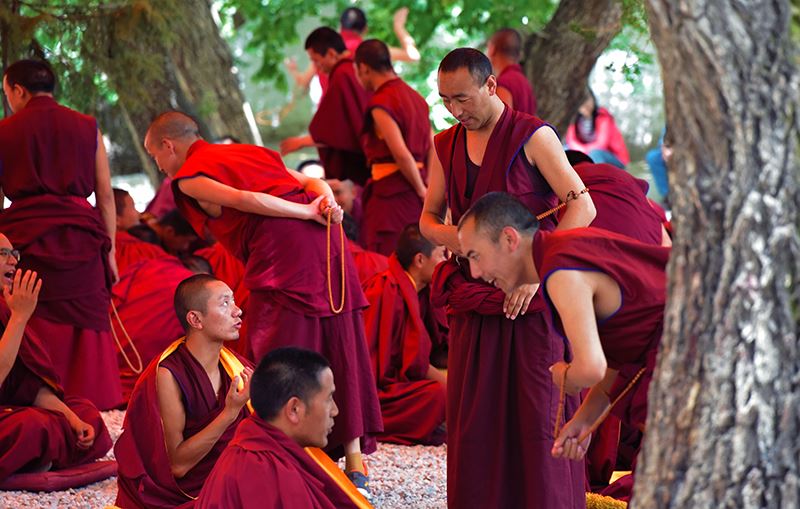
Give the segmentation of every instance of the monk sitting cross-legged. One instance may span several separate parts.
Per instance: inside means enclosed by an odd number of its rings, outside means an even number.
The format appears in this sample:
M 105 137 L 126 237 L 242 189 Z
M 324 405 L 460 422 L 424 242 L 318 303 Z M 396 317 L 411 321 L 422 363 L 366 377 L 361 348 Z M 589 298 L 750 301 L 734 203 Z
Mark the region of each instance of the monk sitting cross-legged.
M 52 367 L 47 349 L 35 333 L 27 328 L 27 324 L 36 306 L 42 282 L 35 272 L 18 270 L 17 265 L 20 255 L 5 236 L 0 234 L 0 283 L 3 288 L 0 300 L 0 327 L 2 334 L 0 341 L 0 482 L 18 471 L 42 471 L 87 463 L 103 456 L 111 448 L 111 438 L 95 406 L 83 398 L 73 397 L 65 398 Z
M 315 352 L 292 347 L 275 349 L 264 357 L 254 372 L 252 382 L 252 405 L 255 413 L 243 421 L 230 444 L 222 454 L 200 493 L 196 507 L 206 509 L 276 509 L 290 507 L 296 509 L 366 508 L 371 507 L 331 462 L 319 462 L 310 448 L 303 451 L 304 447 L 318 448 L 326 446 L 338 409 L 333 397 L 335 391 L 334 376 L 326 359 Z M 324 469 L 326 463 L 333 467 L 331 471 L 339 474 L 339 480 Z
M 232 291 L 224 283 L 206 274 L 199 274 L 190 277 L 180 283 L 175 292 L 175 310 L 187 336 L 177 341 L 150 364 L 133 390 L 121 435 L 114 448 L 119 465 L 117 506 L 124 508 L 162 508 L 191 505 L 220 454 L 231 439 L 237 426 L 249 413 L 245 406 L 249 396 L 250 365 L 222 346 L 224 342 L 238 339 L 241 325 L 241 311 L 235 304 Z
M 373 367 L 376 377 L 385 431 L 378 438 L 382 441 L 411 445 L 416 444 L 440 445 L 445 438 L 442 428 L 445 417 L 446 377 L 430 364 L 432 343 L 423 319 L 418 293 L 431 282 L 435 266 L 445 260 L 445 246 L 435 246 L 422 236 L 417 225 L 412 223 L 401 234 L 396 251 L 389 259 L 389 269 L 375 276 L 365 284 L 365 293 L 370 304 L 365 313 L 365 323 Z

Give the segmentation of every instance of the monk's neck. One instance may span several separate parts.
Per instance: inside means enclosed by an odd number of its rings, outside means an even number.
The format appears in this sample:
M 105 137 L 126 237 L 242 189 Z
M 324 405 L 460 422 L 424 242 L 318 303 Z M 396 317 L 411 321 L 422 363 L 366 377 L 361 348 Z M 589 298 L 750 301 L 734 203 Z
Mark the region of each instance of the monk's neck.
M 410 267 L 409 270 L 405 271 L 406 275 L 408 276 L 412 283 L 417 293 L 421 292 L 425 288 L 426 284 L 421 278 L 419 272 Z
M 382 74 L 376 77 L 372 85 L 373 85 L 374 91 L 376 91 L 382 86 L 386 83 L 393 80 L 397 78 L 397 75 L 392 72 L 388 73 Z
M 480 137 L 487 137 L 491 135 L 497 124 L 505 109 L 505 105 L 496 95 L 492 97 L 491 116 L 489 120 L 481 127 L 475 131 Z
M 197 334 L 193 335 L 189 334 L 186 340 L 186 347 L 192 355 L 209 375 L 213 374 L 217 371 L 222 347 L 222 342 L 209 339 L 201 335 Z
M 506 68 L 515 63 L 515 62 L 508 60 L 500 59 L 496 59 L 493 63 L 493 69 L 498 77 Z

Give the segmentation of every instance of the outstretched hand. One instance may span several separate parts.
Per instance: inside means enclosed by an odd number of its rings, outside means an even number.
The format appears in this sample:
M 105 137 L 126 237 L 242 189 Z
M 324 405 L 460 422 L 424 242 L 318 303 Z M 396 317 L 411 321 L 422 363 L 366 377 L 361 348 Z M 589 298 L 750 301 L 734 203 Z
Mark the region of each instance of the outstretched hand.
M 37 272 L 28 270 L 24 274 L 19 268 L 16 272 L 10 289 L 6 286 L 3 287 L 3 294 L 6 302 L 13 316 L 17 316 L 26 321 L 31 317 L 36 307 L 40 290 L 42 285 L 42 280 L 37 277 Z
M 231 383 L 226 399 L 225 405 L 226 409 L 230 410 L 233 415 L 238 415 L 242 408 L 250 398 L 250 383 L 253 372 L 253 368 L 245 368 L 239 375 L 235 376 Z

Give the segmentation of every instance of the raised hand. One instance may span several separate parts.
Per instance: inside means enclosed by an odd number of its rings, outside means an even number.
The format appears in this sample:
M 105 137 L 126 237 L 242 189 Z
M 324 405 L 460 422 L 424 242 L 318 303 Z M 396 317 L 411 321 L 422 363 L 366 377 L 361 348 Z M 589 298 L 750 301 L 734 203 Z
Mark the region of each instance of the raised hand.
M 245 368 L 239 375 L 235 376 L 231 383 L 228 393 L 226 397 L 225 408 L 230 411 L 233 416 L 238 415 L 242 408 L 250 398 L 250 383 L 253 372 L 253 368 Z
M 17 316 L 27 321 L 32 315 L 36 307 L 40 290 L 42 285 L 42 280 L 38 278 L 37 272 L 28 270 L 23 274 L 22 270 L 18 269 L 15 274 L 11 289 L 7 287 L 3 286 L 3 294 L 6 302 L 13 316 Z

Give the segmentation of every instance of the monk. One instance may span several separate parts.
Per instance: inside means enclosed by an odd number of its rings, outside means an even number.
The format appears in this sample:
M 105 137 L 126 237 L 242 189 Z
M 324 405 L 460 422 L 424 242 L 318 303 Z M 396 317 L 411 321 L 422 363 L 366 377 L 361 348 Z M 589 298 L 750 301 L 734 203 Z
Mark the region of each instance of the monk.
M 587 450 L 592 431 L 609 410 L 626 424 L 644 432 L 647 412 L 647 392 L 652 375 L 662 331 L 666 293 L 666 266 L 670 252 L 669 248 L 640 243 L 627 237 L 597 228 L 550 232 L 539 231 L 539 223 L 522 202 L 504 193 L 491 193 L 475 203 L 459 222 L 459 240 L 467 255 L 473 276 L 489 281 L 507 293 L 522 284 L 541 284 L 554 315 L 555 324 L 569 342 L 572 358 L 570 362 L 556 361 L 550 367 L 554 387 L 564 387 L 567 394 L 576 394 L 584 388 L 590 388 L 577 412 L 562 425 L 552 445 L 552 456 L 578 461 L 582 459 Z
M 332 224 L 330 238 L 323 224 L 340 222 L 343 214 L 326 183 L 287 169 L 276 152 L 249 145 L 212 145 L 199 138 L 196 122 L 182 112 L 167 112 L 158 117 L 151 125 L 145 138 L 145 147 L 163 171 L 174 178 L 174 191 L 179 208 L 199 234 L 207 227 L 222 245 L 246 265 L 245 283 L 250 291 L 247 321 L 247 340 L 256 360 L 279 346 L 299 346 L 319 352 L 331 362 L 334 374 L 342 383 L 336 401 L 341 410 L 327 449 L 334 455 L 346 457 L 346 472 L 364 487 L 367 483 L 361 452 L 373 452 L 376 446 L 370 435 L 382 431 L 375 381 L 370 369 L 361 311 L 366 305 L 349 252 L 342 244 L 338 224 Z
M 328 27 L 319 27 L 306 38 L 305 45 L 307 53 L 317 69 L 329 75 L 329 86 L 309 126 L 309 135 L 287 138 L 280 143 L 280 151 L 283 156 L 306 147 L 316 146 L 325 171 L 326 178 L 349 179 L 363 187 L 369 176 L 365 157 L 360 142 L 360 135 L 363 129 L 364 116 L 370 95 L 360 86 L 356 77 L 352 59 L 340 34 Z
M 567 357 L 563 343 L 551 326 L 545 304 L 534 285 L 520 287 L 507 297 L 493 285 L 470 278 L 458 239 L 456 226 L 444 223 L 448 207 L 456 224 L 473 202 L 490 191 L 503 190 L 521 198 L 531 210 L 541 214 L 571 196 L 558 228 L 587 226 L 596 215 L 589 193 L 567 160 L 555 131 L 539 119 L 510 109 L 496 96 L 497 82 L 487 57 L 477 50 L 463 47 L 450 52 L 440 64 L 438 76 L 439 96 L 459 123 L 435 137 L 436 158 L 430 168 L 428 192 L 420 222 L 421 231 L 433 244 L 443 244 L 457 255 L 438 267 L 431 286 L 435 305 L 448 306 L 449 336 L 447 421 L 448 442 L 448 504 L 451 509 L 481 507 L 579 508 L 585 505 L 583 470 L 576 465 L 550 456 L 552 424 L 557 409 L 546 402 L 556 401 L 559 391 L 551 386 L 547 366 Z M 543 220 L 543 229 L 552 230 L 557 226 L 552 214 Z M 567 402 L 568 415 L 577 405 L 576 397 Z M 486 483 L 487 471 L 499 482 Z
M 210 272 L 216 277 L 224 282 L 233 290 L 235 299 L 239 307 L 246 313 L 250 293 L 245 284 L 245 266 L 241 261 L 224 248 L 220 242 L 215 242 L 210 246 L 196 250 L 194 254 L 206 260 L 211 268 Z M 241 354 L 246 352 L 237 349 Z M 247 352 L 246 357 L 252 354 Z
M 129 193 L 123 189 L 113 188 L 116 214 L 116 262 L 119 271 L 122 275 L 129 266 L 141 261 L 169 257 L 167 253 L 159 246 L 139 239 L 128 233 L 129 229 L 141 224 L 139 220 L 139 214 L 135 208 L 133 200 Z
M 362 145 L 371 173 L 371 179 L 364 191 L 364 244 L 366 249 L 389 256 L 394 250 L 400 233 L 407 224 L 418 221 L 426 191 L 425 181 L 427 161 L 432 155 L 432 136 L 427 103 L 424 98 L 396 75 L 393 69 L 388 47 L 376 38 L 361 43 L 356 52 L 355 59 L 358 80 L 366 90 L 372 93 L 367 108 L 362 139 Z
M 196 508 L 214 509 L 243 508 L 281 509 L 289 507 L 297 509 L 324 509 L 370 507 L 362 497 L 355 493 L 344 491 L 303 447 L 325 447 L 339 411 L 333 397 L 335 391 L 334 376 L 326 359 L 315 352 L 291 347 L 286 347 L 272 351 L 263 358 L 253 376 L 251 394 L 254 413 L 240 425 L 233 440 L 222 454 L 199 496 Z
M 377 438 L 381 441 L 409 445 L 440 445 L 445 437 L 442 428 L 445 418 L 446 376 L 430 364 L 432 344 L 421 314 L 418 293 L 430 283 L 436 265 L 445 260 L 445 246 L 435 246 L 422 236 L 416 224 L 411 224 L 402 232 L 395 253 L 389 258 L 389 269 L 375 276 L 365 284 L 365 293 L 370 304 L 365 313 L 365 323 L 374 373 L 376 377 L 385 431 Z
M 55 76 L 49 65 L 42 61 L 22 60 L 9 66 L 4 72 L 3 89 L 13 114 L 0 122 L 0 195 L 4 194 L 12 200 L 11 208 L 0 213 L 0 228 L 17 247 L 26 253 L 21 268 L 37 271 L 47 283 L 42 292 L 40 303 L 28 324 L 46 343 L 56 372 L 67 394 L 85 397 L 101 409 L 113 408 L 122 402 L 121 389 L 107 311 L 109 307 L 111 285 L 118 279 L 114 247 L 116 218 L 108 162 L 102 136 L 95 119 L 59 105 L 53 98 Z M 85 198 L 94 192 L 97 206 L 93 208 Z
M 86 399 L 74 397 L 65 398 L 51 365 L 47 349 L 38 336 L 26 326 L 35 309 L 42 284 L 36 272 L 19 270 L 17 266 L 20 254 L 5 236 L 0 233 L 0 280 L 4 297 L 0 298 L 0 326 L 2 333 L 0 340 L 0 481 L 19 471 L 46 471 L 90 462 L 105 455 L 112 445 L 110 436 L 97 409 Z
M 532 87 L 522 68 L 519 64 L 522 54 L 522 37 L 518 31 L 510 28 L 503 28 L 492 35 L 487 44 L 487 55 L 490 60 L 493 70 L 497 78 L 497 96 L 511 108 L 532 115 L 536 115 L 537 103 Z
M 236 426 L 250 414 L 245 405 L 248 400 L 252 365 L 223 347 L 224 342 L 238 340 L 242 312 L 234 303 L 232 291 L 222 282 L 209 275 L 199 274 L 187 278 L 178 285 L 174 298 L 175 312 L 186 334 L 150 363 L 133 390 L 123 426 L 123 431 L 115 446 L 115 455 L 119 464 L 117 506 L 124 508 L 145 508 L 190 507 L 219 456 L 233 436 Z
M 112 309 L 112 328 L 123 348 L 117 357 L 123 389 L 123 399 L 127 402 L 142 369 L 176 340 L 184 336 L 184 331 L 174 312 L 173 300 L 178 284 L 192 275 L 192 271 L 187 268 L 176 258 L 165 254 L 163 257 L 136 262 L 122 271 L 120 280 L 112 289 L 112 301 L 116 310 Z

